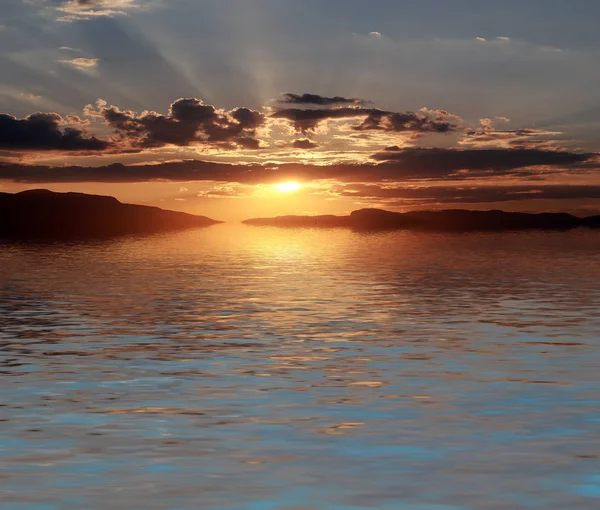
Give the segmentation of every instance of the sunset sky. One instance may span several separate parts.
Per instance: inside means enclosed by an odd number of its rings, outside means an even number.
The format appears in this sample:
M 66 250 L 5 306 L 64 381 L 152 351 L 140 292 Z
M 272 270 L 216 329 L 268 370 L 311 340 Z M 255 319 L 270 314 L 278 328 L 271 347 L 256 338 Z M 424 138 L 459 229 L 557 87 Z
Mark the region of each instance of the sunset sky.
M 1 0 L 0 15 L 0 192 L 39 188 L 113 195 L 123 201 L 155 205 L 231 220 L 264 215 L 346 213 L 366 206 L 397 210 L 448 208 L 563 211 L 584 214 L 600 212 L 600 30 L 600 3 L 596 0 L 540 0 L 492 2 L 465 0 Z

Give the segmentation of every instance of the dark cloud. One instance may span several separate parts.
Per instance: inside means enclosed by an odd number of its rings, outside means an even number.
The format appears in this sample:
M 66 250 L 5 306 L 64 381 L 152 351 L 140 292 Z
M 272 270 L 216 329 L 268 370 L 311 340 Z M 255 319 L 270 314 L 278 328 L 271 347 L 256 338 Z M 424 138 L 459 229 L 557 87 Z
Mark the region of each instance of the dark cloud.
M 251 150 L 256 150 L 260 149 L 260 141 L 257 139 L 248 137 L 237 138 L 236 143 L 239 148 Z
M 290 93 L 285 93 L 280 101 L 278 102 L 286 104 L 308 104 L 322 106 L 329 106 L 347 104 L 361 105 L 371 102 L 356 98 L 347 98 L 339 96 L 329 97 L 322 96 L 315 94 L 310 94 L 306 93 L 301 95 Z
M 280 164 L 245 164 L 219 163 L 194 160 L 130 166 L 116 164 L 100 167 L 65 166 L 61 167 L 31 166 L 16 164 L 0 164 L 0 178 L 20 182 L 39 183 L 62 182 L 141 182 L 154 180 L 239 182 L 251 184 L 293 180 L 311 181 L 329 179 L 344 182 L 402 182 L 436 180 L 457 182 L 473 179 L 491 179 L 505 177 L 532 179 L 539 179 L 549 174 L 576 172 L 597 172 L 598 165 L 596 155 L 554 151 L 497 149 L 483 150 L 429 149 L 423 148 L 388 152 L 385 157 L 398 156 L 390 160 L 377 163 L 316 165 L 296 163 Z M 533 165 L 543 165 L 545 168 L 526 168 Z
M 449 113 L 443 110 L 424 110 L 418 113 L 409 112 L 403 113 L 397 113 L 375 110 L 371 110 L 362 123 L 354 128 L 359 131 L 376 130 L 391 132 L 440 133 L 446 133 L 457 130 L 461 124 L 461 120 L 456 116 Z
M 122 110 L 115 106 L 107 106 L 104 101 L 98 101 L 95 108 L 90 104 L 83 110 L 87 116 L 101 119 L 114 130 L 114 135 L 106 139 L 101 139 L 84 131 L 81 127 L 89 125 L 89 121 L 71 114 L 64 118 L 55 113 L 35 113 L 23 119 L 18 119 L 7 114 L 0 114 L 0 150 L 19 151 L 38 151 L 45 150 L 68 151 L 109 151 L 113 153 L 139 151 L 146 148 L 155 148 L 167 145 L 186 146 L 194 144 L 204 144 L 217 145 L 224 149 L 259 149 L 261 144 L 256 137 L 256 130 L 265 124 L 265 116 L 257 111 L 241 107 L 226 111 L 218 109 L 195 98 L 182 98 L 172 103 L 167 116 L 150 110 L 139 114 L 129 110 Z
M 396 202 L 408 205 L 412 203 L 420 205 L 443 203 L 491 203 L 540 199 L 552 199 L 556 200 L 575 199 L 600 199 L 600 185 L 550 185 L 528 186 L 478 186 L 474 187 L 448 186 L 413 187 L 384 187 L 373 184 L 353 184 L 345 186 L 338 186 L 330 190 L 330 193 L 343 197 L 381 201 L 388 203 Z
M 280 109 L 272 114 L 273 118 L 290 120 L 297 131 L 306 132 L 314 130 L 320 122 L 330 119 L 356 118 L 363 117 L 362 122 L 351 129 L 359 131 L 376 130 L 390 132 L 411 132 L 417 134 L 430 133 L 434 132 L 443 133 L 456 130 L 460 124 L 459 118 L 442 110 L 423 110 L 417 113 L 412 112 L 398 113 L 372 108 L 363 108 L 357 106 L 353 107 L 343 107 L 324 109 L 310 109 L 288 108 Z
M 363 117 L 368 115 L 369 110 L 357 107 L 341 107 L 343 108 L 323 109 L 310 109 L 288 108 L 280 109 L 271 115 L 272 118 L 290 120 L 297 131 L 307 132 L 315 129 L 320 122 L 329 119 L 338 119 L 358 117 Z
M 220 163 L 192 160 L 172 162 L 154 163 L 142 165 L 124 165 L 119 163 L 98 167 L 67 166 L 53 167 L 40 165 L 0 164 L 0 178 L 17 182 L 36 183 L 63 183 L 86 182 L 127 183 L 144 182 L 156 180 L 175 181 L 207 181 L 257 183 L 276 181 L 281 174 L 276 166 L 251 165 Z
M 310 149 L 318 147 L 318 144 L 310 140 L 311 139 L 298 139 L 294 141 L 292 145 L 294 148 L 301 149 Z
M 64 119 L 56 113 L 35 113 L 25 118 L 21 119 L 5 114 L 0 114 L 0 148 L 9 151 L 100 151 L 109 148 L 110 143 L 87 133 L 80 129 L 64 126 L 71 121 Z
M 470 150 L 431 148 L 412 148 L 400 150 L 396 147 L 391 147 L 384 151 L 375 154 L 371 157 L 378 161 L 385 161 L 396 164 L 405 169 L 418 169 L 424 175 L 444 177 L 452 175 L 456 172 L 463 172 L 472 176 L 483 176 L 489 173 L 497 175 L 509 173 L 513 170 L 536 166 L 567 167 L 588 161 L 593 158 L 594 154 L 578 153 L 574 152 L 519 148 L 515 149 L 486 149 Z
M 168 114 L 164 115 L 153 111 L 146 111 L 140 114 L 127 110 L 121 110 L 115 106 L 108 106 L 103 102 L 99 102 L 96 109 L 90 105 L 85 109 L 88 115 L 100 117 L 115 130 L 116 135 L 120 138 L 121 145 L 136 148 L 152 148 L 167 145 L 186 146 L 199 143 L 223 144 L 226 149 L 234 144 L 244 148 L 258 148 L 259 142 L 255 138 L 256 130 L 265 123 L 265 116 L 257 111 L 239 107 L 229 111 L 220 110 L 211 105 L 207 105 L 197 98 L 181 98 L 171 104 Z

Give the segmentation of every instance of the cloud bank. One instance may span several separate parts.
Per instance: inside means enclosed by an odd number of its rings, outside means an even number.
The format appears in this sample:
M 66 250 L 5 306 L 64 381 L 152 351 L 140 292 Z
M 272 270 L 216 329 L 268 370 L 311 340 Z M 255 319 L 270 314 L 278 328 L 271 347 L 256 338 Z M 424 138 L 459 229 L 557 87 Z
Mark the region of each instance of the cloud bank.
M 434 148 L 421 149 L 417 148 L 401 149 L 397 147 L 390 147 L 386 150 L 375 154 L 371 157 L 377 161 L 383 161 L 395 164 L 402 168 L 411 169 L 421 169 L 423 174 L 444 176 L 448 177 L 453 175 L 457 172 L 461 172 L 463 177 L 472 176 L 484 176 L 492 173 L 497 176 L 518 170 L 541 166 L 558 167 L 565 168 L 585 162 L 593 158 L 592 154 L 563 151 L 546 150 L 525 148 L 507 149 L 456 149 Z M 531 175 L 536 173 L 525 169 L 520 175 Z
M 80 129 L 67 126 L 71 119 L 66 119 L 55 113 L 35 113 L 21 119 L 5 114 L 0 114 L 0 149 L 10 151 L 104 151 L 110 147 L 110 143 L 86 132 Z
M 470 150 L 421 148 L 387 152 L 386 157 L 395 156 L 390 160 L 368 163 L 326 164 L 322 165 L 295 163 L 278 164 L 274 163 L 254 164 L 226 163 L 192 160 L 135 165 L 114 164 L 98 167 L 69 166 L 55 167 L 9 163 L 0 165 L 0 179 L 29 183 L 54 182 L 141 182 L 157 180 L 174 181 L 210 181 L 251 183 L 274 182 L 293 179 L 309 182 L 314 181 L 332 180 L 342 182 L 371 182 L 450 181 L 457 182 L 478 179 L 518 178 L 533 179 L 569 171 L 584 173 L 590 170 L 585 166 L 595 160 L 596 155 L 528 149 L 508 150 Z
M 395 112 L 373 108 L 366 108 L 358 105 L 310 108 L 272 108 L 252 109 L 240 106 L 229 110 L 222 109 L 194 97 L 179 98 L 171 104 L 166 114 L 150 110 L 140 112 L 124 109 L 100 99 L 94 105 L 88 104 L 83 111 L 84 115 L 97 123 L 102 122 L 113 131 L 110 135 L 104 137 L 102 147 L 113 153 L 139 151 L 169 146 L 182 147 L 201 145 L 225 150 L 242 149 L 258 149 L 274 142 L 280 146 L 291 144 L 296 148 L 315 148 L 314 141 L 310 144 L 306 141 L 289 141 L 283 144 L 273 138 L 269 128 L 275 123 L 282 123 L 292 130 L 306 135 L 319 129 L 324 135 L 333 130 L 348 136 L 361 131 L 365 140 L 371 137 L 377 143 L 376 133 L 389 134 L 402 134 L 405 140 L 415 140 L 427 134 L 461 132 L 462 119 L 446 111 L 423 108 L 417 112 Z M 347 101 L 357 102 L 361 100 L 338 97 L 324 97 L 311 94 L 296 95 L 287 94 L 287 101 L 297 102 L 311 101 L 318 106 Z M 61 61 L 82 70 L 95 68 L 99 60 L 80 57 Z M 58 113 L 35 113 L 35 117 L 62 118 Z M 7 138 L 3 147 L 7 150 L 22 150 L 22 144 L 17 144 L 12 149 Z M 61 150 L 63 144 L 59 143 L 53 149 L 46 145 L 45 150 Z M 80 133 L 81 137 L 99 140 L 97 136 Z M 343 121 L 335 126 L 328 126 L 325 121 Z M 99 145 L 90 144 L 90 150 L 98 150 Z M 35 150 L 36 144 L 31 144 L 31 150 Z M 28 117 L 20 121 L 26 124 Z M 345 144 L 349 143 L 352 138 L 347 138 Z
M 444 203 L 463 204 L 498 203 L 512 201 L 520 201 L 536 199 L 556 200 L 577 199 L 600 199 L 600 185 L 543 185 L 521 186 L 435 186 L 413 187 L 384 187 L 372 184 L 354 184 L 350 185 L 333 187 L 328 193 L 343 197 L 358 199 L 370 199 L 390 204 L 399 203 L 407 204 L 414 202 L 420 205 Z

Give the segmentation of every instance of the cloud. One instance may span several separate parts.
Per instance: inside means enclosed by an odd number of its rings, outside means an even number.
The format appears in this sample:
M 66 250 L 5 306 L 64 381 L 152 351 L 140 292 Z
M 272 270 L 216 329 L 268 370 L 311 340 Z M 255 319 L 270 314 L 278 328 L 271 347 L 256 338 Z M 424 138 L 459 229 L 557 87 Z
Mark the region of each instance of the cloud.
M 539 199 L 565 200 L 570 199 L 600 199 L 600 185 L 546 185 L 524 186 L 505 186 L 501 185 L 489 186 L 430 186 L 408 187 L 385 187 L 373 184 L 352 184 L 335 186 L 329 189 L 327 193 L 342 197 L 373 200 L 406 205 L 422 205 L 446 203 L 458 204 L 493 203 Z
M 257 150 L 261 148 L 260 141 L 257 139 L 250 137 L 241 137 L 234 140 L 238 147 L 237 148 L 249 150 Z M 231 149 L 235 149 L 235 146 L 230 146 Z
M 79 129 L 64 126 L 72 122 L 66 120 L 56 113 L 35 113 L 22 119 L 5 114 L 0 114 L 0 149 L 10 151 L 102 151 L 109 147 L 109 142 L 102 140 Z
M 164 115 L 153 111 L 145 111 L 139 114 L 129 110 L 122 110 L 115 106 L 108 106 L 105 101 L 99 100 L 95 106 L 87 105 L 84 111 L 88 116 L 101 118 L 114 130 L 123 148 L 150 148 L 168 145 L 187 146 L 200 143 L 219 144 L 224 148 L 237 148 L 255 149 L 259 148 L 259 141 L 255 138 L 256 130 L 265 123 L 265 116 L 257 111 L 241 107 L 226 111 L 218 109 L 196 98 L 181 98 L 171 104 L 168 114 Z
M 510 37 L 502 36 L 498 36 L 488 42 L 505 43 L 509 43 L 513 41 Z M 483 43 L 488 41 L 489 40 L 483 37 L 475 37 L 475 41 Z
M 219 184 L 209 189 L 198 192 L 195 196 L 203 198 L 215 198 L 219 199 L 228 198 L 234 198 L 232 199 L 247 197 L 254 191 L 254 188 L 244 185 Z
M 17 182 L 38 183 L 104 182 L 109 183 L 132 183 L 158 180 L 184 182 L 199 181 L 238 182 L 257 183 L 274 179 L 271 174 L 278 174 L 277 166 L 249 165 L 210 162 L 206 161 L 189 160 L 187 161 L 164 162 L 130 165 L 125 165 L 118 163 L 98 167 L 68 166 L 51 167 L 42 165 L 0 164 L 0 178 Z
M 74 59 L 64 60 L 60 60 L 57 62 L 69 64 L 80 70 L 84 70 L 96 67 L 99 61 L 100 60 L 96 58 L 91 58 L 79 57 Z
M 529 167 L 558 167 L 563 168 L 583 163 L 593 158 L 593 154 L 548 150 L 520 148 L 514 149 L 478 149 L 480 150 L 433 148 L 410 148 L 401 150 L 391 147 L 387 150 L 372 155 L 373 159 L 380 161 L 394 162 L 402 169 L 421 172 L 423 176 L 445 178 L 462 176 L 481 177 L 493 175 L 514 174 L 522 176 L 535 175 L 535 171 L 525 170 Z
M 290 104 L 308 104 L 322 106 L 328 106 L 344 104 L 349 104 L 360 105 L 370 102 L 368 101 L 356 98 L 347 98 L 339 96 L 329 97 L 306 93 L 301 95 L 290 93 L 284 93 L 282 99 L 278 101 L 279 103 Z
M 318 147 L 318 144 L 310 140 L 305 138 L 306 139 L 298 139 L 293 142 L 293 147 L 299 149 L 310 149 Z
M 497 117 L 493 119 L 485 118 L 480 120 L 480 126 L 476 128 L 468 128 L 465 132 L 465 137 L 457 143 L 460 145 L 476 148 L 496 147 L 513 148 L 531 148 L 560 150 L 561 148 L 557 145 L 556 140 L 551 139 L 563 134 L 560 132 L 529 128 L 525 128 L 506 130 L 499 130 L 494 127 L 494 123 L 508 123 L 509 119 L 502 117 Z
M 445 111 L 423 109 L 417 113 L 412 112 L 398 113 L 372 108 L 363 108 L 356 106 L 322 109 L 310 109 L 288 108 L 280 109 L 271 114 L 272 118 L 289 120 L 297 131 L 306 132 L 315 130 L 319 123 L 325 120 L 336 119 L 363 118 L 362 122 L 351 128 L 358 131 L 377 130 L 391 132 L 403 132 L 424 133 L 431 132 L 444 133 L 456 130 L 461 123 L 460 118 Z
M 553 167 L 589 163 L 589 155 L 560 148 L 552 138 L 560 133 L 529 128 L 513 129 L 496 129 L 495 124 L 509 122 L 506 118 L 481 119 L 478 126 L 463 130 L 461 118 L 444 110 L 422 109 L 416 112 L 398 112 L 355 106 L 268 109 L 264 112 L 243 107 L 220 109 L 197 98 L 179 98 L 172 103 L 166 113 L 148 110 L 139 112 L 123 109 L 101 100 L 84 108 L 82 116 L 38 113 L 20 120 L 4 114 L 15 123 L 41 118 L 53 119 L 55 131 L 79 137 L 78 148 L 64 150 L 85 150 L 86 140 L 90 151 L 103 150 L 111 154 L 142 153 L 161 148 L 174 154 L 173 158 L 192 157 L 200 147 L 211 157 L 240 158 L 224 152 L 233 150 L 262 151 L 245 157 L 255 162 L 264 161 L 318 163 L 331 169 L 338 163 L 356 164 L 350 171 L 362 172 L 376 166 L 375 179 L 393 179 L 396 172 L 401 178 L 419 179 L 419 171 L 424 179 L 438 177 L 457 179 L 459 173 L 487 176 L 495 172 L 530 167 Z M 424 134 L 459 133 L 458 148 L 411 148 Z M 310 139 L 322 122 L 329 132 L 318 144 Z M 84 132 L 83 127 L 102 124 L 103 139 Z M 285 149 L 307 150 L 324 147 L 310 154 Z M 61 150 L 56 144 L 50 149 L 38 149 L 33 143 L 30 150 Z M 306 136 L 290 138 L 294 131 L 301 132 Z M 34 96 L 23 96 L 32 101 L 39 100 Z M 392 176 L 380 177 L 384 170 Z M 379 149 L 391 145 L 385 150 Z
M 357 107 L 340 107 L 342 108 L 324 109 L 310 109 L 288 108 L 280 109 L 271 115 L 272 118 L 289 120 L 297 131 L 307 132 L 315 129 L 320 122 L 329 119 L 340 119 L 356 117 L 363 117 L 368 115 L 368 110 Z
M 40 95 L 31 93 L 25 93 L 23 92 L 19 94 L 19 96 L 31 102 L 38 102 L 42 100 L 44 96 Z
M 87 119 L 83 119 L 76 115 L 68 114 L 70 115 L 66 115 L 64 119 L 64 123 L 68 125 L 79 126 L 88 126 L 92 123 Z
M 361 131 L 370 130 L 378 130 L 392 132 L 397 132 L 412 131 L 418 133 L 434 132 L 439 133 L 445 133 L 456 130 L 461 124 L 462 120 L 457 116 L 449 113 L 443 110 L 431 110 L 424 108 L 417 113 L 410 112 L 398 113 L 372 110 L 361 124 L 354 129 Z
M 56 21 L 71 22 L 82 20 L 88 20 L 100 17 L 113 17 L 119 15 L 126 15 L 126 10 L 141 8 L 137 0 L 65 0 L 55 9 L 62 14 Z
M 116 164 L 100 167 L 64 166 L 58 167 L 12 164 L 0 165 L 0 179 L 32 183 L 65 182 L 142 182 L 155 180 L 178 181 L 211 181 L 253 184 L 279 182 L 286 180 L 314 181 L 331 180 L 342 182 L 422 182 L 427 180 L 460 182 L 473 179 L 518 178 L 538 178 L 558 172 L 574 171 L 581 173 L 587 171 L 596 172 L 598 165 L 595 154 L 519 149 L 467 150 L 415 148 L 395 151 L 386 151 L 386 161 L 370 163 L 349 163 L 322 165 L 297 163 L 277 164 L 273 163 L 257 164 L 222 163 L 193 160 L 130 165 Z

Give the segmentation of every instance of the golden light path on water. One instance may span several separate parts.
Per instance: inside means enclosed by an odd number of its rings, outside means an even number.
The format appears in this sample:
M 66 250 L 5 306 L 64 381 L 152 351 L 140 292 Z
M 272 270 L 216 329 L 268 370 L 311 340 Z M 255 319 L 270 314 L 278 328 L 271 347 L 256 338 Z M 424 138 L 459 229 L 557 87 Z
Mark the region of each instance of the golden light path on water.
M 187 232 L 65 245 L 2 245 L 0 251 L 0 366 L 4 395 L 0 433 L 2 503 L 11 509 L 55 510 L 87 508 L 202 509 L 364 509 L 457 510 L 537 507 L 552 510 L 589 510 L 598 496 L 600 397 L 597 381 L 600 320 L 600 236 L 591 231 L 477 234 L 359 233 L 348 230 L 290 230 L 226 224 Z

